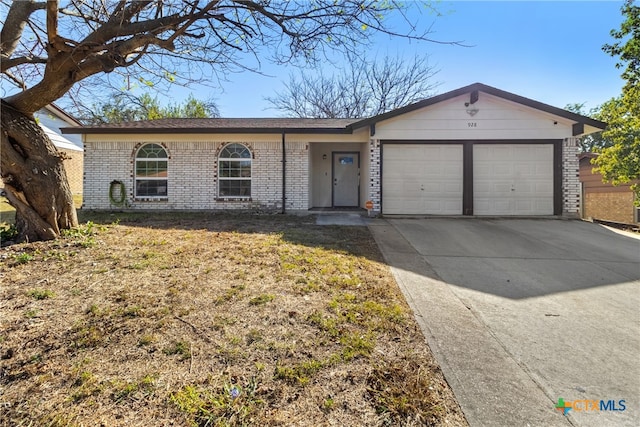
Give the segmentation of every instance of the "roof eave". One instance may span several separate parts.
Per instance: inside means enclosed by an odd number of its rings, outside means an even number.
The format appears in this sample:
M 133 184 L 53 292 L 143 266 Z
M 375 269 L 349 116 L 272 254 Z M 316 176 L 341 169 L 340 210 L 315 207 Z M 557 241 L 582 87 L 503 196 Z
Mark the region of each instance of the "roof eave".
M 354 130 L 350 127 L 340 128 L 177 128 L 173 127 L 169 128 L 104 128 L 73 127 L 69 128 L 61 128 L 62 134 L 146 134 L 169 133 L 194 134 L 280 134 L 284 133 L 295 134 L 352 134 Z
M 58 118 L 66 122 L 70 125 L 75 126 L 82 126 L 82 123 L 77 119 L 71 115 L 55 104 L 52 103 L 44 106 L 45 109 L 49 110 L 52 114 L 56 115 Z

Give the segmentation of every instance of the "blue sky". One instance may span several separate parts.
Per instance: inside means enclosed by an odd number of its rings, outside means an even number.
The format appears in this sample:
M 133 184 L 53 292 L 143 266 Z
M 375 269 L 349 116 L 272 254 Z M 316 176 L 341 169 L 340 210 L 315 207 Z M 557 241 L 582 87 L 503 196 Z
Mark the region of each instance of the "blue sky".
M 595 107 L 610 98 L 620 94 L 623 83 L 620 70 L 615 68 L 615 59 L 601 51 L 602 45 L 612 41 L 610 30 L 619 28 L 623 18 L 620 11 L 623 1 L 536 1 L 530 2 L 508 1 L 489 2 L 471 1 L 440 1 L 438 8 L 443 17 L 424 16 L 424 24 L 432 23 L 433 38 L 446 41 L 461 40 L 472 47 L 462 47 L 429 43 L 419 43 L 379 36 L 370 54 L 381 56 L 385 54 L 412 56 L 416 53 L 429 54 L 431 63 L 441 71 L 434 78 L 441 83 L 437 91 L 443 93 L 475 82 L 479 82 L 562 108 L 568 103 L 585 102 L 587 108 Z M 270 108 L 264 97 L 271 96 L 279 90 L 293 68 L 263 63 L 264 76 L 248 72 L 228 75 L 221 90 L 205 87 L 182 89 L 176 88 L 171 94 L 174 100 L 185 98 L 191 91 L 199 99 L 215 98 L 223 117 L 275 117 L 281 114 Z

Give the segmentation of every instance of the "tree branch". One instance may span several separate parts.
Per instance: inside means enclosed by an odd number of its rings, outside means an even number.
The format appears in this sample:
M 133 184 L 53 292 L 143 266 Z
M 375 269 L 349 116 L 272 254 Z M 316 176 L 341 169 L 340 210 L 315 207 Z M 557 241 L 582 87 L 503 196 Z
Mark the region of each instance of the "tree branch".
M 218 5 L 219 1 L 216 0 L 208 3 L 205 7 L 201 9 L 196 13 L 196 9 L 194 4 L 191 14 L 190 12 L 190 18 L 183 23 L 180 28 L 177 28 L 171 36 L 167 40 L 167 42 L 173 43 L 175 39 L 181 35 L 186 34 L 186 30 L 192 25 L 196 22 L 202 19 L 208 15 L 209 11 Z
M 48 50 L 52 48 L 56 49 L 59 41 L 58 30 L 58 0 L 49 0 L 46 4 L 46 26 L 48 42 Z
M 78 11 L 71 10 L 66 8 L 62 8 L 58 10 L 60 14 L 69 16 L 82 18 L 84 20 L 89 22 L 93 22 L 101 24 L 103 24 L 106 22 L 101 21 L 95 16 L 84 14 Z
M 3 59 L 0 65 L 0 72 L 5 73 L 8 69 L 24 64 L 46 64 L 49 59 L 41 57 L 33 56 L 22 56 L 24 57 L 19 57 L 8 59 Z
M 90 51 L 99 51 L 103 49 L 106 43 L 113 39 L 118 37 L 129 36 L 144 33 L 149 33 L 158 34 L 178 25 L 189 18 L 175 14 L 169 16 L 151 20 L 128 23 L 128 25 L 121 24 L 114 28 L 107 24 L 102 26 L 79 43 L 80 48 Z
M 102 45 L 114 38 L 123 35 L 128 35 L 128 32 L 121 32 L 125 24 L 129 23 L 132 17 L 139 13 L 152 3 L 151 1 L 134 1 L 125 9 L 126 1 L 120 1 L 113 11 L 111 16 L 107 22 L 91 33 L 81 42 L 81 44 L 91 46 Z M 144 24 L 153 21 L 140 21 Z M 142 31 L 150 31 L 147 29 L 142 29 Z
M 21 79 L 15 76 L 10 72 L 9 71 L 5 71 L 4 74 L 17 85 L 17 87 L 21 88 L 22 89 L 26 89 L 26 85 L 24 81 Z
M 127 62 L 126 57 L 131 54 L 135 53 L 140 56 L 139 48 L 145 51 L 147 46 L 152 45 L 156 45 L 162 48 L 170 51 L 174 50 L 174 45 L 170 42 L 159 38 L 151 34 L 141 34 L 124 41 L 113 42 L 105 46 L 103 51 L 89 57 L 77 65 L 75 80 L 79 81 L 89 76 L 103 71 L 108 73 L 112 71 L 117 67 L 123 67 L 134 64 L 137 60 Z
M 6 17 L 4 24 L 0 33 L 0 54 L 3 60 L 11 56 L 17 47 L 27 22 L 32 13 L 38 10 L 43 10 L 46 6 L 46 2 L 41 2 L 37 3 L 32 0 L 26 1 L 14 1 L 11 5 Z

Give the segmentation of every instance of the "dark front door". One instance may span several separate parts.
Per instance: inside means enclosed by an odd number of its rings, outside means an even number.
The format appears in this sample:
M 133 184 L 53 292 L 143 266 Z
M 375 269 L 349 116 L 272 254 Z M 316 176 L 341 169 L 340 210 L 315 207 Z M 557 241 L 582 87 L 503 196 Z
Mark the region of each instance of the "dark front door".
M 359 152 L 332 152 L 333 162 L 333 166 L 332 170 L 333 180 L 332 203 L 333 207 L 359 207 L 359 184 L 360 179 L 359 166 Z

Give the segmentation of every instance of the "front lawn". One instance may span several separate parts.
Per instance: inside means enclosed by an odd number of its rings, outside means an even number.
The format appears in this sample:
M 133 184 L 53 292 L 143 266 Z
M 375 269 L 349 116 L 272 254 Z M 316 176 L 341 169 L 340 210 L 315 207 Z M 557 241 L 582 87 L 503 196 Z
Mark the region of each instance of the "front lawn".
M 459 408 L 373 240 L 366 227 L 316 227 L 313 217 L 236 215 L 154 215 L 154 220 L 139 214 L 101 214 L 58 241 L 15 245 L 0 249 L 0 425 L 217 426 L 262 425 L 339 426 L 467 425 Z

